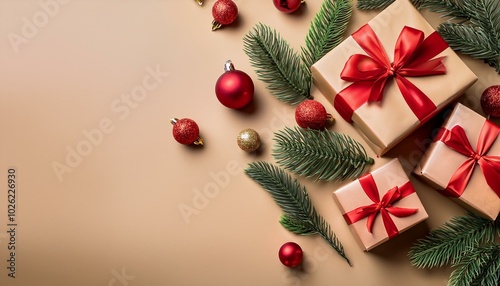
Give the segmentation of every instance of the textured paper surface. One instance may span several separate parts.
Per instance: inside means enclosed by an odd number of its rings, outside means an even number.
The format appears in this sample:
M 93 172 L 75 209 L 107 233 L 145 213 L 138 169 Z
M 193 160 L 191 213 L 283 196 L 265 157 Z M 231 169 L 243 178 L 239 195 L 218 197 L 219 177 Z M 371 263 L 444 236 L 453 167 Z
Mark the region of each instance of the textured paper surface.
M 51 0 L 0 0 L 0 7 L 0 170 L 0 286 L 210 286 L 233 285 L 243 286 L 270 285 L 276 286 L 371 285 L 444 286 L 452 270 L 446 267 L 423 271 L 409 264 L 408 251 L 415 241 L 455 216 L 464 214 L 465 210 L 415 178 L 410 177 L 430 217 L 393 240 L 366 253 L 359 247 L 332 198 L 332 191 L 350 182 L 323 183 L 300 177 L 316 209 L 332 227 L 354 266 L 350 268 L 320 236 L 296 236 L 277 223 L 282 211 L 265 191 L 242 172 L 248 163 L 259 160 L 272 162 L 273 132 L 295 126 L 294 107 L 276 100 L 257 77 L 243 49 L 242 39 L 259 21 L 275 28 L 297 50 L 304 42 L 310 23 L 324 1 L 308 1 L 293 15 L 281 13 L 268 1 L 235 0 L 240 12 L 237 24 L 211 32 L 213 0 L 206 0 L 202 8 L 192 0 L 141 1 L 137 0 L 103 1 L 75 0 L 57 0 L 59 9 L 46 23 L 19 43 L 17 53 L 9 39 L 10 32 L 23 37 L 24 18 L 32 22 L 35 14 L 44 20 L 40 3 L 55 3 Z M 236 68 L 250 74 L 255 84 L 254 105 L 242 111 L 228 110 L 217 101 L 214 86 L 229 58 Z M 18 194 L 17 278 L 7 277 L 8 244 L 7 211 L 7 171 L 13 165 L 18 171 Z M 191 118 L 197 122 L 206 145 L 201 149 L 180 145 L 172 138 L 170 117 Z M 463 56 L 463 60 L 482 79 L 466 92 L 466 103 L 480 113 L 479 97 L 483 89 L 498 82 L 496 71 L 482 62 Z M 303 269 L 289 269 L 281 264 L 277 254 L 280 246 L 289 241 L 297 242 L 304 250 Z M 262 151 L 250 154 L 242 151 L 236 144 L 237 133 L 246 128 L 257 130 L 262 140 Z M 375 162 L 367 171 L 374 170 L 388 162 L 389 158 L 377 158 L 353 126 L 342 120 L 337 120 L 330 130 L 346 134 L 361 142 Z M 94 131 L 99 128 L 107 132 L 80 161 L 66 162 L 67 149 L 83 148 L 87 138 L 83 131 Z M 397 155 L 407 172 L 412 169 L 423 149 L 400 143 Z M 379 12 L 354 10 L 346 35 L 352 33 Z M 311 95 L 338 119 L 334 109 L 316 88 Z M 54 161 L 71 168 L 59 180 L 52 167 Z M 423 10 L 423 15 L 435 26 L 443 20 L 438 14 Z M 141 86 L 148 92 L 141 97 Z
M 437 188 L 442 190 L 446 188 L 452 176 L 467 157 L 453 150 L 440 141 L 436 141 L 430 145 L 428 150 L 421 161 L 417 166 L 414 173 Z M 474 169 L 473 174 L 464 192 L 460 198 L 452 198 L 457 202 L 471 210 L 479 214 L 492 220 L 496 219 L 500 211 L 500 199 L 487 184 L 480 167 L 476 165 Z M 443 127 L 449 130 L 458 124 L 463 127 L 474 151 L 476 149 L 477 143 L 481 129 L 486 119 L 472 110 L 461 104 L 457 104 L 454 109 L 449 118 Z M 497 138 L 486 155 L 500 155 L 500 139 Z
M 380 199 L 384 196 L 387 191 L 396 186 L 401 186 L 410 180 L 405 173 L 398 159 L 393 159 L 390 162 L 371 173 L 378 188 Z M 388 236 L 381 217 L 380 213 L 375 220 L 371 234 L 367 229 L 366 225 L 367 217 L 355 223 L 349 225 L 353 234 L 362 246 L 364 250 L 368 251 L 381 244 L 389 240 Z M 334 192 L 333 197 L 343 214 L 362 206 L 374 204 L 362 189 L 358 179 Z M 390 215 L 399 231 L 401 233 L 418 223 L 428 218 L 428 216 L 416 192 L 415 192 L 391 205 L 396 207 L 409 208 L 417 208 L 418 212 L 407 217 L 397 217 Z
M 388 81 L 382 101 L 366 103 L 354 112 L 352 119 L 375 152 L 380 155 L 385 153 L 420 126 L 420 122 L 410 109 L 401 94 L 393 79 Z M 467 67 L 451 48 L 447 48 L 436 57 L 445 56 L 444 63 L 447 70 L 445 75 L 422 77 L 411 77 L 407 78 L 432 100 L 439 110 L 461 95 L 463 91 L 472 85 L 477 79 L 473 72 Z M 404 26 L 412 27 L 423 31 L 426 37 L 435 31 L 412 5 L 406 0 L 395 1 L 395 2 L 370 21 L 368 23 L 373 29 L 383 45 L 390 60 L 394 59 L 394 46 L 399 35 Z M 345 63 L 352 54 L 366 54 L 351 36 L 313 65 L 312 72 L 315 85 L 332 103 L 336 93 L 353 83 L 341 80 L 340 75 Z

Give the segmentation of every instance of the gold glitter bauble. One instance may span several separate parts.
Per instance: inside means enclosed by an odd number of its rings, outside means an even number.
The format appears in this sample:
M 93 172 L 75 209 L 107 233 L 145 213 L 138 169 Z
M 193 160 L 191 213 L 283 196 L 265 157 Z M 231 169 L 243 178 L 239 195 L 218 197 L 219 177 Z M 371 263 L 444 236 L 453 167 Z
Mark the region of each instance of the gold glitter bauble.
M 259 148 L 261 143 L 259 134 L 254 130 L 252 129 L 244 129 L 238 134 L 237 141 L 238 146 L 243 150 L 247 152 L 252 152 L 258 149 Z

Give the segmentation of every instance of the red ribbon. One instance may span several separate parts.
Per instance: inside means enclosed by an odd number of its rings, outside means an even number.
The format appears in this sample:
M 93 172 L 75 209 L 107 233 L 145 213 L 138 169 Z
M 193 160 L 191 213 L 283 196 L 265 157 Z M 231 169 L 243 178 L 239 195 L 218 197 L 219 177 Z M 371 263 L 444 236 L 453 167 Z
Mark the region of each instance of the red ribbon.
M 463 194 L 475 168 L 476 164 L 480 167 L 487 183 L 496 194 L 500 198 L 500 156 L 486 155 L 493 144 L 500 134 L 500 127 L 488 120 L 486 120 L 483 126 L 478 139 L 476 150 L 474 151 L 466 135 L 464 130 L 461 126 L 457 125 L 450 130 L 442 128 L 437 135 L 436 141 L 441 141 L 453 150 L 468 157 L 464 163 L 459 167 L 450 180 L 447 187 L 443 192 L 446 196 L 455 197 L 459 197 Z
M 380 41 L 370 26 L 367 24 L 351 35 L 357 43 L 368 55 L 354 54 L 347 61 L 341 73 L 342 80 L 354 82 L 338 93 L 334 101 L 334 106 L 339 113 L 346 121 L 351 122 L 354 111 L 366 102 L 381 101 L 383 97 L 384 89 L 389 79 L 394 77 L 404 99 L 417 118 L 422 122 L 437 112 L 435 104 L 419 89 L 406 78 L 445 74 L 446 68 L 441 60 L 445 57 L 432 58 L 445 50 L 448 46 L 438 33 L 434 32 L 424 39 L 424 33 L 419 30 L 405 26 L 402 30 L 396 42 L 394 54 L 394 63 L 390 62 Z
M 366 227 L 371 234 L 374 221 L 379 212 L 381 214 L 384 226 L 389 237 L 391 238 L 399 234 L 399 232 L 389 213 L 397 217 L 404 217 L 412 215 L 416 213 L 418 209 L 401 208 L 392 206 L 393 203 L 415 192 L 415 191 L 410 181 L 399 187 L 397 186 L 391 189 L 383 196 L 381 201 L 379 197 L 379 192 L 375 182 L 371 174 L 367 174 L 359 178 L 359 181 L 365 193 L 374 203 L 370 205 L 362 206 L 344 214 L 344 217 L 348 224 L 353 224 L 368 216 Z

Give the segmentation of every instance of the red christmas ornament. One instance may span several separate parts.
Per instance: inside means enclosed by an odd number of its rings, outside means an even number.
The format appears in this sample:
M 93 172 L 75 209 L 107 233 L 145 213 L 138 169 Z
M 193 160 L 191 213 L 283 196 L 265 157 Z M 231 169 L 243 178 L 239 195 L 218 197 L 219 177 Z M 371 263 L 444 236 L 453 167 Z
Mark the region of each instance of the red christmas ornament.
M 193 119 L 185 118 L 181 119 L 173 118 L 170 121 L 173 125 L 172 133 L 175 140 L 180 143 L 186 145 L 194 144 L 197 145 L 203 145 L 203 140 L 199 136 L 199 128 L 195 121 L 191 120 Z
M 215 92 L 219 101 L 226 107 L 234 109 L 239 109 L 247 105 L 252 101 L 254 93 L 254 85 L 252 79 L 244 71 L 235 70 L 231 61 L 227 61 L 224 68 L 225 72 L 218 79 L 215 86 Z
M 327 112 L 323 105 L 317 101 L 313 100 L 305 100 L 298 105 L 295 112 L 295 118 L 298 125 L 303 128 L 309 128 L 319 130 L 324 128 L 328 122 L 328 124 L 333 123 L 333 116 Z
M 303 252 L 300 246 L 297 244 L 293 242 L 288 242 L 284 244 L 283 244 L 279 250 L 278 256 L 283 265 L 293 268 L 301 264 L 303 259 Z
M 483 110 L 487 115 L 494 117 L 500 117 L 500 85 L 494 85 L 485 89 L 481 96 L 480 102 Z
M 292 13 L 299 9 L 300 5 L 306 2 L 303 0 L 273 0 L 274 6 L 280 11 L 286 13 Z
M 212 22 L 212 31 L 219 29 L 223 25 L 228 25 L 235 21 L 238 15 L 238 9 L 236 5 L 233 1 L 229 0 L 219 0 L 215 2 L 212 8 L 212 14 L 214 19 Z

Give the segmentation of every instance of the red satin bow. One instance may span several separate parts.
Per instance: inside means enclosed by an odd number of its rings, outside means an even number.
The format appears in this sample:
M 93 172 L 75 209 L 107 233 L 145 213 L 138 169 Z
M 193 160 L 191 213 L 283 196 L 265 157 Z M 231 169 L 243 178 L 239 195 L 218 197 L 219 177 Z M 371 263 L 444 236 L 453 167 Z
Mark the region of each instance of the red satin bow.
M 458 125 L 454 126 L 451 130 L 441 129 L 437 136 L 437 140 L 441 141 L 453 150 L 468 157 L 466 161 L 459 167 L 450 180 L 447 187 L 443 192 L 446 195 L 452 197 L 460 197 L 463 193 L 471 177 L 477 163 L 483 173 L 487 183 L 500 198 L 500 156 L 490 156 L 486 155 L 493 144 L 500 134 L 500 127 L 494 124 L 490 121 L 486 120 L 483 126 L 478 139 L 476 150 L 474 151 L 462 127 Z
M 399 232 L 389 213 L 398 217 L 404 217 L 412 215 L 418 211 L 418 209 L 401 208 L 392 206 L 393 203 L 415 192 L 414 188 L 409 181 L 401 186 L 390 189 L 383 197 L 381 201 L 379 197 L 379 192 L 375 182 L 371 174 L 368 174 L 359 178 L 359 181 L 365 193 L 374 203 L 370 205 L 359 207 L 345 214 L 344 217 L 348 224 L 352 224 L 368 216 L 366 227 L 371 234 L 376 216 L 380 213 L 387 233 L 390 238 L 397 236 Z
M 438 33 L 434 32 L 424 39 L 424 33 L 419 30 L 405 26 L 402 30 L 397 40 L 394 55 L 394 63 L 390 62 L 380 41 L 370 26 L 367 24 L 351 35 L 358 44 L 368 55 L 354 54 L 347 61 L 341 74 L 342 79 L 353 83 L 338 93 L 334 101 L 334 106 L 339 113 L 346 121 L 351 122 L 354 111 L 367 102 L 378 101 L 382 100 L 385 86 L 390 78 L 394 77 L 404 99 L 417 118 L 422 122 L 431 117 L 436 111 L 436 106 L 426 95 L 405 77 L 413 77 L 437 75 L 446 73 L 446 68 L 442 62 L 443 57 L 433 58 L 447 48 L 447 44 Z

